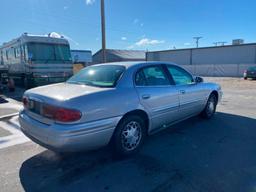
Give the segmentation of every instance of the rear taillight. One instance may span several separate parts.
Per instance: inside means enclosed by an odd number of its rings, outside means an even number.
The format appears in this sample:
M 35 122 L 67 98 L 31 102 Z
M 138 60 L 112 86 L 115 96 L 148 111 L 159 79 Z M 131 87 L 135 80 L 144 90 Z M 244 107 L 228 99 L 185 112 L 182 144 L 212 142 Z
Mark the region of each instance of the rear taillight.
M 81 118 L 81 114 L 80 112 L 76 110 L 73 110 L 60 108 L 56 111 L 55 118 L 55 120 L 63 122 L 70 122 L 79 120 Z
M 62 108 L 49 105 L 45 105 L 43 106 L 42 115 L 48 118 L 53 119 L 57 121 L 64 122 L 71 122 L 79 120 L 81 117 L 81 112 L 77 110 L 71 109 Z
M 28 106 L 28 98 L 27 97 L 23 97 L 22 100 L 24 108 L 27 108 Z

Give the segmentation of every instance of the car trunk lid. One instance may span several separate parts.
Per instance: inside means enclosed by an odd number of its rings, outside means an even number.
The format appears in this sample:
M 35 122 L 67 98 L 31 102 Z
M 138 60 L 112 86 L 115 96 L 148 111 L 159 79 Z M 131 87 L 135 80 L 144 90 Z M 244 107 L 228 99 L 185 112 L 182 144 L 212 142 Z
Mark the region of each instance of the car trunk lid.
M 67 105 L 68 101 L 77 97 L 83 96 L 94 93 L 104 90 L 109 88 L 104 88 L 94 87 L 83 85 L 64 83 L 58 83 L 60 84 L 56 84 L 45 86 L 39 87 L 32 89 L 31 89 L 26 92 L 25 91 L 24 97 L 28 97 L 28 107 L 26 108 L 27 114 L 36 120 L 46 124 L 50 124 L 54 122 L 54 121 L 42 115 L 42 110 L 44 105 L 49 105 L 61 107 L 65 108 L 69 108 Z M 73 109 L 77 109 L 80 107 L 78 106 L 72 106 Z

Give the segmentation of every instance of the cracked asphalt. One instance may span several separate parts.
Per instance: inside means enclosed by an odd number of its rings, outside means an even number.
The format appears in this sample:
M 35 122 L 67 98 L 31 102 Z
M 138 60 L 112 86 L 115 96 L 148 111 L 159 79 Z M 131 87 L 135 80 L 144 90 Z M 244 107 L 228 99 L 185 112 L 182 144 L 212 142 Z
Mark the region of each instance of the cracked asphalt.
M 95 151 L 72 154 L 62 157 L 31 142 L 0 149 L 0 185 L 1 191 L 98 191 L 117 191 L 128 192 L 147 191 L 160 192 L 165 191 L 192 192 L 207 191 L 212 192 L 233 191 L 251 192 L 256 191 L 256 81 L 238 79 L 234 78 L 206 78 L 206 80 L 221 83 L 224 93 L 223 99 L 217 110 L 216 116 L 210 120 L 204 120 L 199 117 L 194 117 L 171 127 L 148 138 L 141 151 L 133 157 L 125 159 L 117 159 L 112 156 L 111 151 L 108 147 Z

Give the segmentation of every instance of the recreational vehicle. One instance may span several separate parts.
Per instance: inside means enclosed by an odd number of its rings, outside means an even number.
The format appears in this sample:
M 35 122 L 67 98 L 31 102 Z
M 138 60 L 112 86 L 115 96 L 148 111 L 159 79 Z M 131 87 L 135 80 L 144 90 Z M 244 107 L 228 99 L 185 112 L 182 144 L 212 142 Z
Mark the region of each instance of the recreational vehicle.
M 0 62 L 8 68 L 8 76 L 14 79 L 16 83 L 22 84 L 26 87 L 32 87 L 51 83 L 55 83 L 64 81 L 72 75 L 72 62 L 69 43 L 65 38 L 55 33 L 51 33 L 48 35 L 42 36 L 36 35 L 32 35 L 25 33 L 18 38 L 3 44 L 0 48 Z

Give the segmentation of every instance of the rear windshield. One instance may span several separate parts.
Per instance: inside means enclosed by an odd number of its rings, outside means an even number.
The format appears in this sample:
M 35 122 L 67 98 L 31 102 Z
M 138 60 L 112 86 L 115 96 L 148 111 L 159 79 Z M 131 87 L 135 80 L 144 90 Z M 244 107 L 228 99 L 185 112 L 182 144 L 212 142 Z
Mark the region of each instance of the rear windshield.
M 93 66 L 87 67 L 83 69 L 78 73 L 70 78 L 67 82 L 68 83 L 79 84 L 83 84 L 91 86 L 102 87 L 115 87 L 116 84 L 118 80 L 122 74 L 125 70 L 125 66 L 113 65 L 100 65 L 98 66 Z

